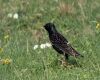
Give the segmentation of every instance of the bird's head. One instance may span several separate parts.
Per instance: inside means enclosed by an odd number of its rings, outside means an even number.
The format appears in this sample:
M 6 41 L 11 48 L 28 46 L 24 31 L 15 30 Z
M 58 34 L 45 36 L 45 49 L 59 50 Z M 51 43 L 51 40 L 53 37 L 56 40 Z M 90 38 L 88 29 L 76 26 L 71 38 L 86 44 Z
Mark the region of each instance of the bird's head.
M 52 33 L 57 32 L 54 24 L 52 23 L 48 23 L 44 25 L 44 28 L 49 32 L 47 33 Z

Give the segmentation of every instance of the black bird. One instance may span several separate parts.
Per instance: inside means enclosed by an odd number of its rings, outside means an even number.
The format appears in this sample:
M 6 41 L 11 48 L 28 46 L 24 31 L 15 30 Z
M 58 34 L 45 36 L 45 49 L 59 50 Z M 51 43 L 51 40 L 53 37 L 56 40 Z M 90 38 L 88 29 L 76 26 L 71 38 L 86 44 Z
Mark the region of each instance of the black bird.
M 64 55 L 66 60 L 67 58 L 68 60 L 69 55 L 76 57 L 79 56 L 84 57 L 78 53 L 68 42 L 67 39 L 64 38 L 56 29 L 54 24 L 52 23 L 48 23 L 44 25 L 44 27 L 47 31 L 49 35 L 49 38 L 51 42 L 53 48 L 59 53 Z

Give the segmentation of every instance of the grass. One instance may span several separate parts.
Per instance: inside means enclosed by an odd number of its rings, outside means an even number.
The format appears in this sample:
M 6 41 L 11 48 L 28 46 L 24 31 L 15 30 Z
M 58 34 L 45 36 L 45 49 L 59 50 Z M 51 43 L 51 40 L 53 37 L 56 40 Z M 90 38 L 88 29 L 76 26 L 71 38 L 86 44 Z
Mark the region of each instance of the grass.
M 96 29 L 96 23 L 100 21 L 100 0 L 61 0 L 63 1 L 57 0 L 7 0 L 0 0 L 0 60 L 5 59 L 7 58 L 12 60 L 11 64 L 1 64 L 0 62 L 0 80 L 99 80 L 100 78 L 100 48 L 100 28 Z M 78 58 L 77 61 L 81 66 L 77 66 L 77 65 L 72 67 L 68 66 L 67 68 L 63 67 L 60 66 L 57 62 L 58 57 L 56 56 L 57 52 L 56 52 L 51 48 L 41 49 L 39 48 L 35 50 L 33 49 L 34 45 L 39 44 L 39 45 L 43 43 L 49 42 L 48 37 L 46 31 L 42 28 L 45 23 L 47 23 L 48 22 L 54 22 L 57 27 L 58 31 L 61 33 L 69 40 L 73 47 L 75 47 L 83 56 L 84 54 L 84 58 Z M 19 16 L 18 19 L 14 19 L 7 16 L 9 13 L 13 14 L 17 12 Z M 69 62 L 74 62 L 75 59 L 71 56 Z M 8 36 L 9 37 L 5 38 L 4 37 L 8 35 Z

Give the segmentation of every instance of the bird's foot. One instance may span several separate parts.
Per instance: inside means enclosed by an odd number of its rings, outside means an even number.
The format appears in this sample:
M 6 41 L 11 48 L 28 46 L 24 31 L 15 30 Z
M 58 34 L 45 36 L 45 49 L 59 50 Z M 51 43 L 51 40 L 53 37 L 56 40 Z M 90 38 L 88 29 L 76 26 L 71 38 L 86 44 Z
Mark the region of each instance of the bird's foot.
M 65 67 L 69 65 L 69 63 L 65 60 L 60 60 L 59 58 L 60 63 L 62 67 L 64 66 Z

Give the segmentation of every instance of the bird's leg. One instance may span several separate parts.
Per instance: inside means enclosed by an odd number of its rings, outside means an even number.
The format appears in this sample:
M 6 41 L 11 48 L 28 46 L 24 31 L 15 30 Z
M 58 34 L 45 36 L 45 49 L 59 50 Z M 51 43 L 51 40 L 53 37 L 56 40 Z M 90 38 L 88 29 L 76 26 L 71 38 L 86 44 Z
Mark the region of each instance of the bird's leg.
M 62 54 L 61 65 L 62 66 L 67 66 L 68 64 L 67 59 L 66 61 L 66 57 L 65 54 L 66 56 L 65 52 L 63 56 Z
M 68 61 L 68 55 L 64 53 L 61 55 L 62 54 L 57 54 L 58 58 L 59 58 L 58 61 L 60 62 L 61 66 L 67 66 L 68 64 L 67 59 Z
M 68 60 L 69 59 L 69 55 L 67 54 L 65 54 L 65 59 Z

